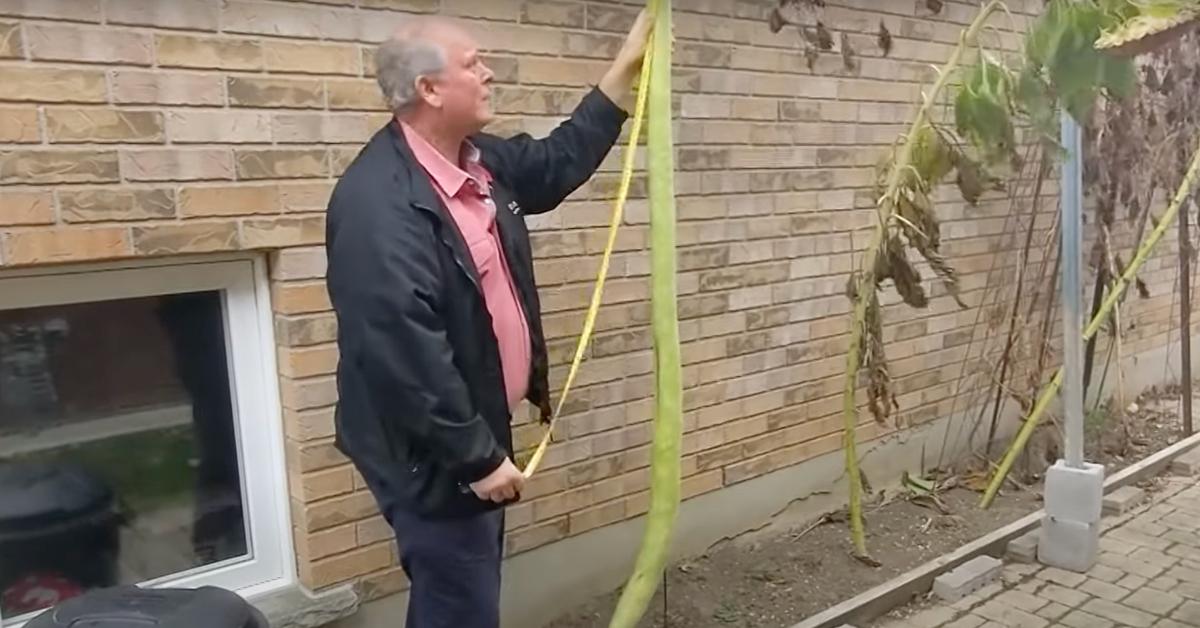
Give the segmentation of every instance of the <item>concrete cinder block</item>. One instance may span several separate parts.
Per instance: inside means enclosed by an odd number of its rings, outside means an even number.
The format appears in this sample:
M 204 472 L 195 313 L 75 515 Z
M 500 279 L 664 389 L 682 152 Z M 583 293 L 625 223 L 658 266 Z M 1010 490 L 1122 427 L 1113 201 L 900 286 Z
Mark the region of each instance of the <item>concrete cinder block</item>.
M 1002 572 L 1003 564 L 1000 560 L 993 557 L 984 555 L 974 558 L 955 569 L 939 576 L 935 580 L 933 586 L 933 593 L 940 598 L 948 602 L 955 602 L 998 580 Z
M 1046 565 L 1080 573 L 1086 572 L 1095 565 L 1097 559 L 1100 529 L 1099 521 L 1087 523 L 1057 518 L 1048 515 L 1043 518 L 1038 545 L 1038 561 Z
M 1085 523 L 1091 523 L 1100 520 L 1102 510 L 1104 469 L 1103 465 L 1084 462 L 1081 468 L 1070 467 L 1063 460 L 1059 460 L 1047 471 L 1044 491 L 1046 515 L 1057 519 Z
M 1117 489 L 1103 498 L 1103 513 L 1107 515 L 1120 515 L 1127 512 L 1140 503 L 1144 499 L 1145 491 L 1134 486 L 1125 486 Z
M 1173 474 L 1186 477 L 1194 477 L 1200 473 L 1200 448 L 1194 448 L 1171 461 L 1170 470 Z
M 1019 563 L 1033 563 L 1037 558 L 1037 550 L 1039 534 L 1039 530 L 1034 530 L 1025 534 L 1010 541 L 1007 546 L 1006 557 L 1011 561 Z

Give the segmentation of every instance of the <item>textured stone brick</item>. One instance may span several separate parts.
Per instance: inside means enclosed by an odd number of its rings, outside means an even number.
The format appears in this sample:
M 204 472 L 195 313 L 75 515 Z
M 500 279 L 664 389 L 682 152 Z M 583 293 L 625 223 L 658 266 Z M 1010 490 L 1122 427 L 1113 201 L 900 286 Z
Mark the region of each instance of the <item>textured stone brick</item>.
M 322 83 L 314 80 L 282 79 L 242 77 L 228 77 L 227 90 L 230 105 L 237 106 L 263 108 L 323 108 L 325 97 Z
M 279 209 L 278 188 L 273 185 L 224 185 L 206 186 L 184 186 L 179 191 L 179 206 L 180 214 L 185 217 L 206 216 L 226 216 L 271 213 L 278 213 Z
M 327 263 L 326 254 L 323 247 L 310 246 L 284 249 L 272 253 L 270 259 L 270 274 L 272 279 L 284 281 L 288 280 L 324 278 L 327 270 Z
M 245 220 L 242 227 L 244 245 L 248 248 L 272 248 L 310 244 L 319 244 L 323 242 L 325 229 L 324 216 L 311 216 L 307 217 L 294 217 Z
M 64 69 L 29 66 L 9 66 L 0 68 L 0 81 L 5 86 L 0 92 L 0 101 L 28 101 L 48 103 L 101 103 L 108 99 L 104 72 L 98 70 Z
M 105 15 L 108 23 L 194 30 L 216 31 L 218 27 L 219 5 L 207 0 L 172 0 L 166 3 L 159 0 L 105 0 Z
M 152 41 L 149 35 L 117 28 L 98 28 L 35 24 L 27 24 L 24 30 L 24 40 L 31 57 L 36 60 L 71 61 L 90 63 L 116 63 L 136 65 L 150 65 L 154 58 Z
M 41 137 L 38 120 L 38 113 L 36 107 L 0 107 L 0 142 L 9 143 L 35 143 L 40 141 Z
M 191 149 L 175 149 L 140 149 L 120 150 L 120 174 L 128 181 L 180 181 L 233 179 L 235 172 L 232 150 L 203 148 Z
M 358 38 L 361 31 L 358 15 L 350 10 L 294 3 L 248 2 L 232 0 L 223 3 L 221 18 L 222 29 L 226 32 L 255 34 L 315 39 L 332 39 L 353 40 Z
M 380 543 L 375 545 L 357 549 L 350 552 L 310 563 L 301 563 L 299 567 L 300 579 L 305 585 L 314 589 L 318 589 L 359 576 L 382 570 L 392 564 L 392 549 L 389 543 Z
M 107 259 L 125 256 L 131 252 L 127 230 L 122 228 L 103 228 L 93 229 L 59 228 L 40 230 L 15 232 L 4 235 L 5 263 L 16 265 L 39 264 Z
M 19 24 L 10 22 L 0 22 L 0 58 L 22 58 L 24 55 L 24 47 Z
M 196 253 L 235 250 L 239 248 L 238 230 L 236 222 L 193 222 L 153 225 L 132 228 L 134 250 L 143 255 L 161 255 L 185 253 Z
M 70 21 L 98 23 L 101 17 L 100 0 L 0 0 L 0 15 L 7 15 L 24 17 Z
M 84 150 L 18 150 L 14 151 L 0 151 L 0 184 L 11 184 L 16 183 L 39 184 L 101 182 L 115 182 L 120 178 L 116 151 Z
M 462 17 L 514 22 L 520 19 L 521 13 L 521 0 L 491 0 L 483 3 L 472 0 L 442 0 L 441 12 L 450 15 Z
M 333 188 L 333 184 L 325 182 L 303 183 L 294 183 L 282 182 L 279 187 L 280 203 L 284 212 L 317 212 L 326 210 Z
M 299 43 L 271 41 L 263 42 L 263 56 L 265 67 L 269 72 L 286 72 L 312 74 L 359 75 L 361 68 L 361 59 L 360 50 L 357 46 L 344 44 Z
M 375 129 L 368 125 L 368 115 L 360 113 L 279 113 L 272 116 L 272 136 L 277 143 L 347 143 L 360 144 L 365 143 L 373 133 Z
M 238 177 L 243 180 L 264 179 L 305 178 L 326 176 L 328 171 L 327 158 L 327 151 L 323 149 L 305 150 L 277 149 L 236 150 L 235 157 Z
M 322 280 L 315 282 L 291 282 L 275 284 L 272 291 L 274 305 L 278 313 L 285 314 L 303 314 L 325 312 L 331 309 L 327 288 Z M 314 401 L 311 405 L 304 405 L 284 406 L 302 409 L 333 403 L 334 399 L 322 399 L 320 404 Z M 335 394 L 335 390 L 330 390 L 331 395 Z M 288 243 L 292 245 L 298 243 Z
M 54 200 L 50 190 L 28 190 L 0 191 L 0 226 L 52 224 L 55 220 Z
M 334 436 L 335 431 L 333 415 L 333 410 L 328 408 L 307 411 L 299 411 L 284 410 L 284 417 L 285 432 L 288 437 L 295 440 L 306 441 Z
M 220 74 L 198 74 L 186 72 L 141 71 L 135 70 L 114 70 L 111 75 L 111 88 L 114 102 L 124 104 L 158 104 L 200 106 L 221 106 L 225 104 L 224 82 Z
M 157 64 L 164 67 L 215 68 L 237 70 L 259 70 L 263 68 L 263 52 L 260 42 L 246 40 L 171 34 L 156 35 L 155 40 Z
M 164 141 L 163 114 L 153 111 L 133 111 L 109 108 L 47 108 L 45 113 L 47 134 L 51 143 L 158 143 Z
M 528 24 L 542 24 L 554 26 L 577 28 L 582 28 L 585 23 L 585 6 L 571 2 L 544 1 L 532 0 L 523 3 L 521 21 Z
M 376 82 L 369 80 L 331 80 L 326 82 L 328 97 L 328 105 L 330 109 L 381 110 L 386 109 L 382 95 Z
M 175 216 L 175 202 L 174 193 L 171 189 L 71 188 L 58 191 L 59 204 L 63 220 L 67 222 L 88 222 L 111 221 L 146 220 L 169 218 Z
M 374 9 L 382 9 L 406 11 L 419 12 L 433 12 L 437 10 L 440 4 L 440 0 L 359 0 L 359 6 L 363 8 Z
M 281 349 L 279 358 L 280 372 L 286 376 L 300 378 L 332 374 L 336 372 L 339 354 L 336 346 L 328 345 L 327 346 Z
M 243 111 L 193 111 L 179 110 L 166 113 L 167 137 L 174 143 L 262 143 L 271 141 L 270 115 L 266 113 Z
M 355 524 L 346 524 L 346 525 L 317 532 L 309 533 L 298 532 L 295 536 L 297 557 L 302 561 L 312 561 L 317 560 L 352 550 L 357 546 Z

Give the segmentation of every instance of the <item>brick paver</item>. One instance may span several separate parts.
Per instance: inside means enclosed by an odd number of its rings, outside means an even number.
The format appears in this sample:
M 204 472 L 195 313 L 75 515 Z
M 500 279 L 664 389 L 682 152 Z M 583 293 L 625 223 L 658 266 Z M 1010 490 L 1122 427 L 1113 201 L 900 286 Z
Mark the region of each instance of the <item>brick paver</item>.
M 1194 478 L 1170 477 L 1146 504 L 1105 520 L 1099 561 L 1086 575 L 1043 566 L 1011 563 L 1005 565 L 1003 580 L 951 604 L 938 603 L 900 618 L 889 616 L 875 622 L 875 628 L 1041 628 L 1049 625 L 1076 628 L 1163 628 L 1200 627 L 1200 485 Z

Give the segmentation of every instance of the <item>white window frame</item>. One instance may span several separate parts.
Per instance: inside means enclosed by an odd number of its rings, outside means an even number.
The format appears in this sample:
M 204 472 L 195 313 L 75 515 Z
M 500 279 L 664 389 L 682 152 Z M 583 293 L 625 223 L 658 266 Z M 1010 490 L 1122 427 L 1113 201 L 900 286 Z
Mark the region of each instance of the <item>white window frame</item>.
M 0 310 L 38 307 L 215 290 L 221 291 L 235 425 L 249 555 L 140 583 L 148 587 L 194 587 L 210 585 L 232 590 L 251 600 L 294 585 L 296 575 L 284 448 L 284 441 L 269 281 L 264 258 L 232 256 L 205 260 L 176 259 L 133 263 L 0 271 Z M 0 618 L 0 625 L 9 628 L 34 617 L 36 613 L 17 618 Z

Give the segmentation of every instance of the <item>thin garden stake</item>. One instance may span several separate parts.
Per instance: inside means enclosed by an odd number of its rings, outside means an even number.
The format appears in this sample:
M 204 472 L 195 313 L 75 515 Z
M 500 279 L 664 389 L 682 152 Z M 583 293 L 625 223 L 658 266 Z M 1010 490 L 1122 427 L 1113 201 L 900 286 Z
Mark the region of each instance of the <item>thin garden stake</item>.
M 1171 203 L 1155 228 L 1141 245 L 1121 276 L 1111 287 L 1106 298 L 1083 332 L 1083 339 L 1087 340 L 1094 336 L 1139 270 L 1168 229 L 1189 197 L 1193 186 L 1200 175 L 1200 149 L 1193 156 L 1188 170 Z M 1063 370 L 1061 366 L 1039 397 L 1030 414 L 1025 420 L 993 476 L 981 501 L 981 506 L 986 508 L 991 505 L 1013 465 L 1039 423 L 1041 416 L 1053 399 L 1063 382 Z
M 650 504 L 643 540 L 631 575 L 622 593 L 610 622 L 610 628 L 634 628 L 646 611 L 664 570 L 679 505 L 681 488 L 682 383 L 677 310 L 676 275 L 676 211 L 674 193 L 674 153 L 672 133 L 672 96 L 671 92 L 672 46 L 671 0 L 649 0 L 655 21 L 650 64 L 648 148 L 652 290 L 651 313 L 654 348 L 656 394 L 651 469 Z

